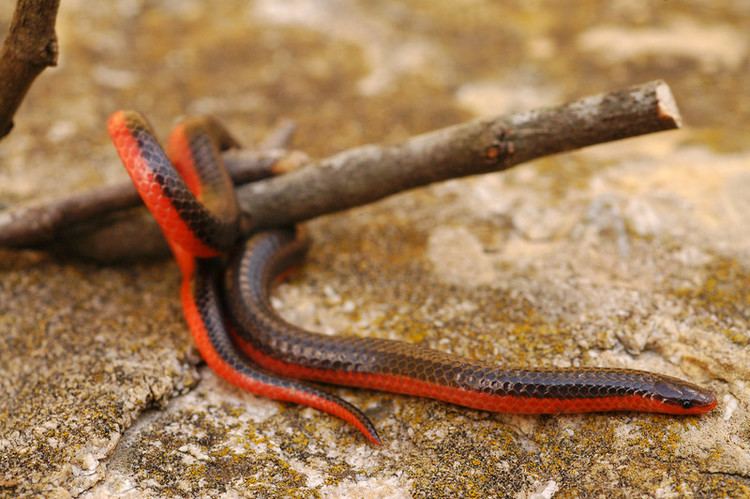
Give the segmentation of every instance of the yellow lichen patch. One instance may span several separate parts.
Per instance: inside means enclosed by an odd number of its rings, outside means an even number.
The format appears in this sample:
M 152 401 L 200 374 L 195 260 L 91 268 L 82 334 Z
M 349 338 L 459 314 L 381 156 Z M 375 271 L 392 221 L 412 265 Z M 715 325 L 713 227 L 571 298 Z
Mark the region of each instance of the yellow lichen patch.
M 744 321 L 750 320 L 750 270 L 735 260 L 717 257 L 704 268 L 705 277 L 700 287 L 696 288 L 685 287 L 673 290 L 674 295 L 687 301 L 692 306 L 696 316 L 696 320 L 710 330 L 716 331 L 738 346 L 745 346 L 750 345 L 750 333 L 744 325 Z

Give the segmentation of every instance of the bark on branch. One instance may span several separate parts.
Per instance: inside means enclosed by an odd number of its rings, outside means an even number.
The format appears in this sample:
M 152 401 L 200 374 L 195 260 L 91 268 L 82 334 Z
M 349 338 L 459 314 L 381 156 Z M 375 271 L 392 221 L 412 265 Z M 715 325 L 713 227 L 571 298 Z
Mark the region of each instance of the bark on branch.
M 368 203 L 405 190 L 447 179 L 503 170 L 523 162 L 543 156 L 595 144 L 680 127 L 680 115 L 668 86 L 664 82 L 655 81 L 627 89 L 589 97 L 565 105 L 465 123 L 414 137 L 398 145 L 388 146 L 369 145 L 348 150 L 283 175 L 247 184 L 238 188 L 238 195 L 243 214 L 243 232 L 248 233 L 263 228 L 293 224 L 321 215 Z M 12 212 L 0 214 L 0 246 L 30 246 L 49 241 L 51 236 L 58 238 L 55 242 L 81 255 L 104 261 L 114 261 L 139 257 L 167 250 L 158 231 L 143 209 L 126 211 L 107 216 L 96 216 L 95 204 L 107 204 L 92 197 L 92 216 L 47 227 L 44 238 L 33 241 L 33 237 L 20 244 L 19 238 L 7 238 L 8 228 L 21 219 Z
M 247 230 L 287 225 L 320 215 L 372 202 L 397 192 L 443 180 L 477 174 L 500 171 L 535 158 L 596 144 L 663 130 L 680 127 L 679 112 L 667 84 L 659 80 L 624 90 L 588 97 L 562 106 L 525 112 L 503 117 L 477 120 L 421 135 L 395 146 L 379 146 L 369 145 L 342 152 L 294 173 L 243 186 L 238 192 Z
M 8 35 L 0 52 L 0 140 L 9 133 L 13 126 L 13 117 L 35 78 L 48 66 L 55 66 L 57 62 L 58 48 L 55 26 L 59 0 L 18 0 Z

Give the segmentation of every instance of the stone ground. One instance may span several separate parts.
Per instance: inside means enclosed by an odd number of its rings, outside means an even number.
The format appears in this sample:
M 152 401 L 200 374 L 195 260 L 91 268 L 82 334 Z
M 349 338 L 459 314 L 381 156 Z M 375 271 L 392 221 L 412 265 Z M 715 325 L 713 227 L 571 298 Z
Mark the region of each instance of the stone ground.
M 508 172 L 435 185 L 307 224 L 316 240 L 302 273 L 277 291 L 276 305 L 290 321 L 322 332 L 400 338 L 471 357 L 523 365 L 598 365 L 642 368 L 692 379 L 716 391 L 720 407 L 702 418 L 681 418 L 641 414 L 527 417 L 486 414 L 431 401 L 358 390 L 336 390 L 368 413 L 386 441 L 373 449 L 353 429 L 324 414 L 239 393 L 200 365 L 179 312 L 177 268 L 167 260 L 106 267 L 43 253 L 0 251 L 0 496 L 96 497 L 243 496 L 409 497 L 750 496 L 750 149 L 746 133 L 750 117 L 750 5 L 742 0 L 677 2 L 619 1 L 554 2 L 273 0 L 208 2 L 194 0 L 94 2 L 63 0 L 59 19 L 60 65 L 39 78 L 17 118 L 17 128 L 0 145 L 0 205 L 9 206 L 121 180 L 125 177 L 104 130 L 105 117 L 116 108 L 140 108 L 164 134 L 180 114 L 213 112 L 249 143 L 261 139 L 282 116 L 299 122 L 297 147 L 317 157 L 365 142 L 390 142 L 476 116 L 534 108 L 661 77 L 671 83 L 688 125 L 686 129 L 592 148 L 531 163 Z M 6 31 L 14 2 L 0 4 L 0 33 Z

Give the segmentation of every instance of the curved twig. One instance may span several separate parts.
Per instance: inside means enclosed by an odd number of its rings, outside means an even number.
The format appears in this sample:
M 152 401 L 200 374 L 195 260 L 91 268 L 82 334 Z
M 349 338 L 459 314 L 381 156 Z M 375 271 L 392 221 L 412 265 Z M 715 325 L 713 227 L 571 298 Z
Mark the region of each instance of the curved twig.
M 13 117 L 35 78 L 47 67 L 57 65 L 58 46 L 55 30 L 55 23 L 60 0 L 18 0 L 8 35 L 0 52 L 0 140 L 9 133 L 13 126 Z

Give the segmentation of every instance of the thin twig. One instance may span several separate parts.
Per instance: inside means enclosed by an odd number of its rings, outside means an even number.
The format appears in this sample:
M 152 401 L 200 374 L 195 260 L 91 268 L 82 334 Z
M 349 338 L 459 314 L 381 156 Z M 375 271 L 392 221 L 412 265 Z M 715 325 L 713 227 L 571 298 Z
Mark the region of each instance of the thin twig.
M 8 35 L 0 52 L 0 140 L 9 133 L 13 126 L 13 117 L 35 78 L 47 67 L 57 65 L 58 46 L 55 30 L 55 23 L 60 0 L 18 0 Z
M 297 126 L 293 120 L 287 119 L 283 119 L 276 125 L 274 129 L 259 145 L 259 150 L 264 150 L 281 149 L 289 147 L 293 139 Z
M 495 118 L 477 120 L 414 137 L 399 145 L 389 146 L 369 145 L 348 150 L 284 175 L 244 185 L 237 190 L 243 213 L 243 232 L 248 233 L 261 228 L 288 225 L 321 215 L 368 203 L 405 190 L 447 179 L 503 170 L 523 162 L 547 155 L 600 143 L 680 127 L 680 116 L 668 86 L 659 80 L 627 89 L 585 98 L 566 105 Z M 105 261 L 116 261 L 159 252 L 166 248 L 153 224 L 143 210 L 125 212 L 73 224 L 64 231 L 66 241 L 57 242 L 77 254 Z M 10 244 L 4 235 L 8 225 L 0 213 L 0 244 Z M 58 225 L 54 235 L 64 235 Z

